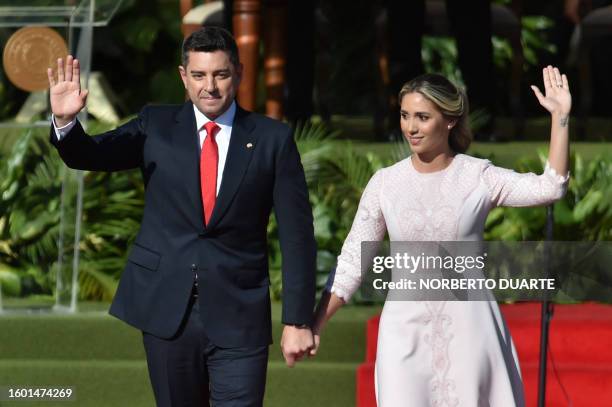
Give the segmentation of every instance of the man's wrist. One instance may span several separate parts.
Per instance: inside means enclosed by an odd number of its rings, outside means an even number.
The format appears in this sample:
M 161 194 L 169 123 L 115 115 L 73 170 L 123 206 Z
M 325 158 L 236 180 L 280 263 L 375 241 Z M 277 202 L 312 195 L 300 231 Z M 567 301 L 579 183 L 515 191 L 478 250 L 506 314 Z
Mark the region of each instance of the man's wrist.
M 307 324 L 283 324 L 286 326 L 294 327 L 300 329 L 308 329 L 311 327 Z
M 66 126 L 73 122 L 75 119 L 75 117 L 70 118 L 68 117 L 59 117 L 54 115 L 53 119 L 56 127 L 61 128 Z

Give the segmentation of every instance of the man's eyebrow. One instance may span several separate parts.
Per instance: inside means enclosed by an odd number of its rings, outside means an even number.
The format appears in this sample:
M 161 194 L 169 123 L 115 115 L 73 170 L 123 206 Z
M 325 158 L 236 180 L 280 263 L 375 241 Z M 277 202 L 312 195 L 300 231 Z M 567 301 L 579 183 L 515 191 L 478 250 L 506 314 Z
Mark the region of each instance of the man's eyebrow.
M 225 73 L 229 73 L 231 69 L 227 68 L 225 69 L 221 69 L 214 71 L 213 70 L 213 74 Z M 196 70 L 190 70 L 190 73 L 193 74 L 205 74 L 205 72 L 204 71 Z

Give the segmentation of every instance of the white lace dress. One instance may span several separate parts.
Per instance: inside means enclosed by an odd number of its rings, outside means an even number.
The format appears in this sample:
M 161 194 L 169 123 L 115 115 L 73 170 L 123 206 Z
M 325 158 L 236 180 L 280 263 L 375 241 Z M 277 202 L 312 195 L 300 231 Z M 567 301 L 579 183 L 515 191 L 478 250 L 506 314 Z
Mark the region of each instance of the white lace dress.
M 525 405 L 517 356 L 509 333 L 495 301 L 387 301 L 381 314 L 376 361 L 376 386 L 378 407 L 432 406 L 499 407 Z M 375 173 L 366 187 L 351 229 L 338 260 L 336 271 L 328 283 L 328 290 L 347 301 L 361 283 L 360 249 L 362 241 L 382 241 L 387 230 L 391 241 L 482 240 L 485 221 L 489 210 L 496 206 L 531 206 L 548 204 L 563 196 L 569 175 L 562 177 L 547 165 L 543 175 L 523 174 L 493 166 L 489 161 L 459 154 L 445 170 L 432 173 L 417 173 L 409 157 Z

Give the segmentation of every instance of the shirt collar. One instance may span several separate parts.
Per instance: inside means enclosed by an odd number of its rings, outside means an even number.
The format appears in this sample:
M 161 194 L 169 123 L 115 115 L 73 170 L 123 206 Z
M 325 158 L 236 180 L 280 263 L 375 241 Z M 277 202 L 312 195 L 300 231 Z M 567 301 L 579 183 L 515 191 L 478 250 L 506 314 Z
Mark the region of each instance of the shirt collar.
M 221 127 L 231 127 L 233 123 L 235 117 L 236 111 L 236 103 L 237 102 L 233 101 L 229 108 L 225 112 L 219 116 L 213 121 Z M 195 115 L 196 123 L 198 131 L 202 129 L 205 124 L 211 120 L 198 109 L 195 104 L 193 106 Z

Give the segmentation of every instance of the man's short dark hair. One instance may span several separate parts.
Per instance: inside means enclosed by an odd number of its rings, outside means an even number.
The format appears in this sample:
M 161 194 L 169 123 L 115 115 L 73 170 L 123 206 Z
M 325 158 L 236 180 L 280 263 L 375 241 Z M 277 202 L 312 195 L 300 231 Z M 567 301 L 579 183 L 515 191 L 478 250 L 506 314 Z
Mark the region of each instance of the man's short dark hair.
M 230 61 L 235 67 L 239 67 L 239 58 L 237 45 L 231 33 L 224 28 L 213 26 L 208 26 L 202 28 L 188 36 L 184 41 L 182 47 L 182 63 L 185 68 L 187 66 L 189 57 L 188 53 L 191 51 L 200 52 L 212 52 L 220 50 L 228 53 Z

